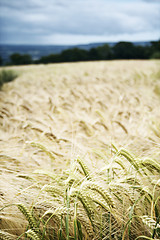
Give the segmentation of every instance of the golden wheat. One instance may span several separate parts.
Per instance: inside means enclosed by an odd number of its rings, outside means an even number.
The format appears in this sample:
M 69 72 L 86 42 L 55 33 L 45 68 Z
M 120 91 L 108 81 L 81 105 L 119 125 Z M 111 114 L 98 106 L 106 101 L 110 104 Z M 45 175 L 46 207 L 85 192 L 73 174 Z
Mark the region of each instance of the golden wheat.
M 1 161 L 0 172 L 1 189 L 0 191 L 1 237 L 18 238 L 22 239 L 27 234 L 26 238 L 35 239 L 65 239 L 69 238 L 90 239 L 127 239 L 134 240 L 141 235 L 152 239 L 154 234 L 154 239 L 159 238 L 159 227 L 160 197 L 159 179 L 160 165 L 159 110 L 160 102 L 158 86 L 159 86 L 158 61 L 115 61 L 109 62 L 103 62 L 45 65 L 17 67 L 22 73 L 15 81 L 4 85 L 0 95 L 0 157 Z M 14 208 L 17 202 L 18 202 L 18 208 Z
M 4 232 L 0 230 L 0 239 L 3 240 L 15 240 L 16 238 L 17 237 L 6 232 Z

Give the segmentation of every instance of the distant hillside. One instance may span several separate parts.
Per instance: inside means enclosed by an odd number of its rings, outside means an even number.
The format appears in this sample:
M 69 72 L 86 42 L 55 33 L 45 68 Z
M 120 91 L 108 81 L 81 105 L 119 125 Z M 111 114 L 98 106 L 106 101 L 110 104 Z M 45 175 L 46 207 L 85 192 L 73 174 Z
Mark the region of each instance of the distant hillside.
M 93 43 L 89 44 L 73 45 L 14 45 L 0 44 L 0 55 L 2 58 L 4 63 L 5 62 L 9 61 L 9 56 L 13 54 L 14 53 L 24 54 L 28 54 L 31 55 L 32 59 L 35 60 L 36 60 L 43 56 L 48 56 L 46 55 L 61 53 L 63 50 L 75 48 L 75 47 L 78 48 L 86 50 L 88 50 L 92 48 L 96 48 L 96 47 L 104 45 L 106 43 Z M 150 42 L 133 42 L 134 45 L 138 45 L 145 46 L 150 44 Z M 117 42 L 108 42 L 107 44 L 110 46 L 114 46 Z
M 75 47 L 79 47 L 77 48 L 88 50 L 92 48 L 97 48 L 95 47 L 104 46 L 102 45 L 107 44 L 104 42 L 102 43 L 93 43 L 89 44 L 79 45 L 73 46 Z M 144 46 L 148 45 L 151 43 L 147 41 L 145 42 L 132 42 L 133 44 L 137 46 L 137 45 Z M 118 42 L 107 42 L 107 43 L 111 48 L 113 46 Z

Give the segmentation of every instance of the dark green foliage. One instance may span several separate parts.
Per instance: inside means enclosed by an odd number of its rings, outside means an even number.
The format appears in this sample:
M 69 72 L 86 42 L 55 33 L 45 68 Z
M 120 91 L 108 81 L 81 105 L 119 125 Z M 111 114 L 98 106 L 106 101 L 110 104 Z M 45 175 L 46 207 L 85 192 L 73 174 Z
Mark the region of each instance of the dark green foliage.
M 10 58 L 11 62 L 10 60 L 11 65 L 25 65 L 30 64 L 32 63 L 32 59 L 30 55 L 26 54 L 22 55 L 18 53 L 15 53 L 11 55 Z
M 100 60 L 100 56 L 99 56 L 97 48 L 91 48 L 88 53 L 88 56 L 89 60 Z
M 40 59 L 35 61 L 34 63 L 45 63 L 43 64 L 52 63 L 56 63 L 61 62 L 60 55 L 58 54 L 52 54 L 50 55 L 41 57 Z
M 13 72 L 15 71 L 9 70 L 2 70 L 0 73 L 0 89 L 4 83 L 11 82 L 12 81 L 18 76 L 17 73 Z
M 158 51 L 154 52 L 151 56 L 151 59 L 160 59 L 160 51 Z
M 110 47 L 107 43 L 102 46 L 96 48 L 92 48 L 89 50 L 77 49 L 79 48 L 68 49 L 63 51 L 59 54 L 49 54 L 51 55 L 41 57 L 39 60 L 32 61 L 32 60 L 31 56 L 27 54 L 21 55 L 17 53 L 12 54 L 10 57 L 10 61 L 9 65 L 24 65 L 34 63 L 34 64 L 38 64 L 43 63 L 43 64 L 54 63 L 67 62 L 88 61 L 104 60 L 121 59 L 160 59 L 160 41 L 154 41 L 149 44 L 151 45 L 141 46 L 137 46 L 130 42 L 119 42 L 112 47 Z M 0 65 L 1 63 L 2 62 L 0 57 Z
M 136 46 L 134 52 L 135 58 L 138 59 L 148 59 L 150 55 L 149 54 L 149 48 L 151 47 Z
M 3 64 L 3 61 L 1 55 L 0 57 L 0 66 L 4 65 Z
M 69 62 L 84 61 L 88 60 L 88 52 L 84 50 L 76 48 L 72 49 L 64 50 L 60 55 L 61 62 Z
M 88 53 L 87 51 L 76 48 L 72 49 L 65 50 L 60 54 L 52 54 L 48 56 L 44 56 L 40 58 L 37 62 L 38 63 L 51 63 L 68 62 L 84 61 L 88 60 Z
M 135 47 L 132 43 L 128 42 L 120 42 L 116 44 L 113 48 L 113 55 L 115 59 L 134 59 L 136 58 L 135 53 Z
M 108 44 L 105 44 L 105 45 L 98 47 L 97 48 L 98 56 L 100 60 L 109 60 L 113 58 L 113 56 L 112 51 Z
M 152 41 L 151 44 L 151 48 L 153 52 L 155 52 L 159 51 L 160 53 L 160 40 L 158 41 Z

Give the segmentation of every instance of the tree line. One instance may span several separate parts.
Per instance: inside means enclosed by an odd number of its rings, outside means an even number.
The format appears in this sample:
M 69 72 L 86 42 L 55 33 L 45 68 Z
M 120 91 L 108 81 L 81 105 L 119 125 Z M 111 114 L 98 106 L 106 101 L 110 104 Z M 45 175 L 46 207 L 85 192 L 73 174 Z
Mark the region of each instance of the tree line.
M 111 47 L 107 44 L 94 48 L 89 49 L 91 50 L 85 50 L 77 48 L 74 48 L 65 50 L 58 54 L 51 54 L 47 56 L 43 56 L 39 59 L 37 60 L 33 60 L 31 56 L 27 54 L 21 55 L 23 54 L 15 53 L 10 56 L 10 61 L 6 64 L 9 65 L 18 65 L 37 64 L 41 64 L 67 62 L 88 61 L 105 60 L 128 59 L 160 59 L 160 40 L 158 41 L 153 41 L 149 43 L 151 44 L 144 46 L 140 46 L 142 45 L 137 46 L 130 42 L 119 42 L 112 47 Z M 0 63 L 2 66 L 2 60 L 0 57 Z

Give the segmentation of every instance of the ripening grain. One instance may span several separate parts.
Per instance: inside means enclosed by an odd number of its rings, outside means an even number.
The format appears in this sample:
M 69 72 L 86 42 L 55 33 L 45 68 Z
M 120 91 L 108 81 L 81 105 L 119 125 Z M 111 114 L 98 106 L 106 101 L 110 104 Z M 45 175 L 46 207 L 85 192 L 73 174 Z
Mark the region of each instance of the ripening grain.
M 119 239 L 135 239 L 141 235 L 155 239 L 159 239 L 160 225 L 159 221 L 160 207 L 160 114 L 160 80 L 159 61 L 104 61 L 98 62 L 60 64 L 14 67 L 9 68 L 18 71 L 18 77 L 12 82 L 4 84 L 0 92 L 0 199 L 1 216 L 0 223 L 0 239 L 16 239 L 21 235 L 20 239 L 82 239 Z

